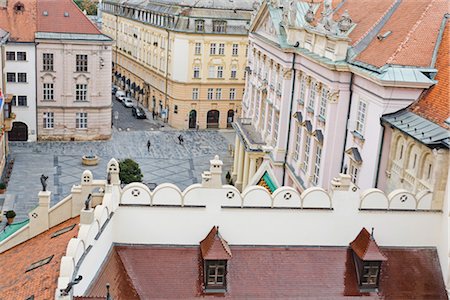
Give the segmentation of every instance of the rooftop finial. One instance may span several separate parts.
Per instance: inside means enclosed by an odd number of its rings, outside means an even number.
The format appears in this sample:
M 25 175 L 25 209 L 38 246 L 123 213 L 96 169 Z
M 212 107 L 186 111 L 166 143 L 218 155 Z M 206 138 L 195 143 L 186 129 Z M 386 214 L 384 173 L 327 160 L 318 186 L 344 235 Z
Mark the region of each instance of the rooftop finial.
M 374 227 L 372 227 L 371 230 L 371 239 L 374 240 Z

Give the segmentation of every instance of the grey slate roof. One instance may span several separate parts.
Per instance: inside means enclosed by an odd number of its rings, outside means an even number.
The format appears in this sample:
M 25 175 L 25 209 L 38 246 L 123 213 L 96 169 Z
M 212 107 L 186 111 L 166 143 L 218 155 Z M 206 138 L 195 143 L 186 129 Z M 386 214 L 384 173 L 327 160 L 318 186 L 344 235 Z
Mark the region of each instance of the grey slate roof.
M 88 34 L 68 33 L 64 33 L 42 32 L 36 32 L 35 34 L 35 38 L 38 39 L 60 40 L 77 40 L 92 41 L 111 42 L 112 40 L 111 38 L 105 35 L 101 34 Z
M 394 127 L 424 144 L 432 148 L 441 147 L 450 148 L 450 132 L 446 129 L 412 112 L 406 110 L 402 110 L 394 113 L 385 115 L 381 118 L 384 122 L 388 123 Z

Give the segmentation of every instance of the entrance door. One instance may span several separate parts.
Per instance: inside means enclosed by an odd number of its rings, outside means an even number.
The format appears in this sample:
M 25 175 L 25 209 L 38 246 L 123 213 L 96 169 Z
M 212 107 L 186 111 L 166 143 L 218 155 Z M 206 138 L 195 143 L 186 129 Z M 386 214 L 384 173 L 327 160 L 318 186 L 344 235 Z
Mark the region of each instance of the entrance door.
M 22 122 L 13 122 L 12 130 L 9 133 L 9 140 L 12 141 L 27 141 L 28 139 L 28 128 L 26 124 Z
M 209 110 L 207 114 L 207 128 L 219 128 L 219 116 L 220 114 L 218 110 Z
M 227 128 L 232 128 L 232 124 L 234 120 L 234 109 L 233 111 L 232 109 L 228 111 L 227 118 Z
M 191 129 L 195 129 L 196 127 L 196 119 L 197 115 L 196 110 L 191 110 L 189 114 L 189 128 Z

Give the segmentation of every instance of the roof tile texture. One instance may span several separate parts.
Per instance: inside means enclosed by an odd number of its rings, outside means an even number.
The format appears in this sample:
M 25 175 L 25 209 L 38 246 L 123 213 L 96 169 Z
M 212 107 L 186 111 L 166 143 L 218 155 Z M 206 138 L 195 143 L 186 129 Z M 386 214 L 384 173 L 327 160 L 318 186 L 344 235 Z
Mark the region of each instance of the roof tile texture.
M 57 285 L 57 279 L 59 274 L 61 258 L 65 253 L 67 245 L 70 239 L 77 236 L 78 230 L 78 225 L 70 231 L 51 239 L 52 234 L 57 231 L 68 226 L 79 223 L 79 217 L 66 221 L 31 239 L 20 244 L 5 252 L 0 255 L 0 265 L 5 272 L 0 278 L 0 283 L 1 299 L 26 299 L 34 294 L 34 300 L 53 299 Z M 53 259 L 47 264 L 28 272 L 25 272 L 30 265 L 54 254 Z
M 369 293 L 361 294 L 357 286 L 356 273 L 350 249 L 345 247 L 298 247 L 230 246 L 233 256 L 228 262 L 227 273 L 227 292 L 221 296 L 225 298 L 255 299 L 356 299 L 352 296 L 365 296 L 364 299 L 447 299 L 445 287 L 441 274 L 436 249 L 382 249 L 388 260 L 382 263 L 380 293 Z M 204 296 L 201 289 L 201 259 L 199 247 L 167 246 L 115 246 L 116 250 L 126 271 L 141 299 L 192 299 Z M 107 275 L 103 271 L 93 286 L 100 282 L 103 289 L 105 280 L 100 277 Z
M 30 42 L 34 41 L 35 34 L 36 30 L 36 0 L 9 0 L 8 4 L 6 9 L 0 7 L 0 28 L 10 33 L 10 40 L 14 41 L 23 42 Z M 14 9 L 15 4 L 20 2 L 24 5 L 24 12 L 16 12 Z
M 37 31 L 42 32 L 74 33 L 91 34 L 102 34 L 97 28 L 81 11 L 72 0 L 39 0 L 38 2 Z M 44 16 L 44 11 L 48 12 L 48 16 Z M 64 16 L 65 12 L 68 12 L 68 17 Z
M 450 117 L 450 102 L 449 83 L 450 63 L 449 59 L 450 49 L 449 45 L 450 37 L 450 23 L 447 19 L 447 22 L 442 39 L 441 43 L 440 43 L 435 67 L 438 71 L 435 79 L 438 83 L 425 92 L 420 99 L 409 108 L 409 110 L 447 129 L 450 127 L 445 124 L 445 120 Z
M 430 67 L 433 53 L 436 44 L 437 38 L 443 17 L 448 10 L 448 4 L 447 0 L 403 0 L 387 22 L 380 31 L 379 35 L 389 31 L 393 32 L 388 37 L 382 40 L 374 38 L 366 49 L 357 56 L 356 60 L 378 67 L 388 64 L 410 66 Z

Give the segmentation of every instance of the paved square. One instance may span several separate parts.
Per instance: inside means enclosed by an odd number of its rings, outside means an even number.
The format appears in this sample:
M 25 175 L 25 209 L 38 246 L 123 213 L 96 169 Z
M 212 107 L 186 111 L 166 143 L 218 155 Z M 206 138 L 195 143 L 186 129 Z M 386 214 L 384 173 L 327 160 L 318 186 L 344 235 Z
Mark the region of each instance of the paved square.
M 182 190 L 188 186 L 201 180 L 201 173 L 209 168 L 209 160 L 218 154 L 224 162 L 224 178 L 232 163 L 228 146 L 234 142 L 234 133 L 230 131 L 225 132 L 211 131 L 184 131 L 162 130 L 160 131 L 114 131 L 112 139 L 108 141 L 96 142 L 42 142 L 32 143 L 10 142 L 10 152 L 15 161 L 3 209 L 14 209 L 17 214 L 16 221 L 27 219 L 27 213 L 38 204 L 38 193 L 41 189 L 40 178 L 41 173 L 49 176 L 47 189 L 52 192 L 52 206 L 68 195 L 73 184 L 79 184 L 82 173 L 85 169 L 91 170 L 95 178 L 103 179 L 106 175 L 106 166 L 110 158 L 122 159 L 131 158 L 138 162 L 144 176 L 143 181 L 159 184 L 167 182 L 176 184 Z M 100 157 L 99 165 L 90 168 L 81 164 L 81 156 L 92 153 Z M 180 133 L 184 138 L 184 145 L 179 145 L 177 138 Z M 151 140 L 151 149 L 147 151 L 147 140 Z

